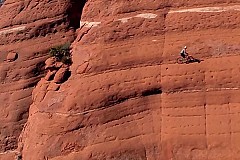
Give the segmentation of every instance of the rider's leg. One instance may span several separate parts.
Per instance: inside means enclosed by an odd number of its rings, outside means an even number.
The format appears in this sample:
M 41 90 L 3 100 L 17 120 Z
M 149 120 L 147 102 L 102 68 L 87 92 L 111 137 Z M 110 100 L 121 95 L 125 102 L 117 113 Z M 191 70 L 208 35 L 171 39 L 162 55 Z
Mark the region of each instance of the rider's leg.
M 181 56 L 184 58 L 186 58 L 186 55 L 183 53 L 181 53 Z

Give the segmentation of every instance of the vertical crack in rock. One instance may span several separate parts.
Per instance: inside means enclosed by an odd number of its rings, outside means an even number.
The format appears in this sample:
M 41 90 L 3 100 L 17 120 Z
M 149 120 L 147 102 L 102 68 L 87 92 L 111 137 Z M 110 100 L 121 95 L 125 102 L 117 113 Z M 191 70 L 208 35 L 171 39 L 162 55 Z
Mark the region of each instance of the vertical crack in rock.
M 208 131 L 207 124 L 207 107 L 206 109 L 207 105 L 206 107 L 207 102 L 206 97 L 207 92 L 206 85 L 206 74 L 207 73 L 203 72 L 203 77 L 204 75 L 203 81 L 204 79 L 204 86 L 203 84 L 204 89 L 203 87 L 204 92 L 203 90 L 204 94 L 204 101 L 203 106 L 204 104 L 203 108 L 204 106 L 204 115 L 205 123 L 204 121 L 205 125 L 205 135 L 206 139 L 205 137 L 206 143 L 206 148 L 208 148 L 208 133 L 207 129 Z
M 83 9 L 85 4 L 87 1 L 88 0 L 71 0 L 71 3 L 67 11 L 67 13 L 70 23 L 69 25 L 76 30 L 77 29 L 80 27 L 80 22 L 82 14 Z
M 164 36 L 163 49 L 162 53 L 163 55 L 165 51 L 166 37 L 166 31 L 167 33 L 166 25 L 166 21 L 168 14 L 170 10 L 170 5 L 168 5 L 168 2 L 164 2 L 167 4 L 165 10 L 163 14 L 165 15 L 163 15 L 164 17 L 164 29 L 163 27 L 164 33 L 163 31 Z M 160 139 L 158 143 L 160 143 L 159 147 L 160 145 L 161 147 L 161 151 L 163 148 L 163 143 L 162 139 L 163 140 L 162 136 L 163 124 L 163 110 L 162 105 L 162 101 L 161 99 L 160 106 L 160 114 L 161 118 L 160 129 Z M 160 84 L 162 81 L 162 75 L 161 77 Z M 162 96 L 161 97 L 162 99 Z

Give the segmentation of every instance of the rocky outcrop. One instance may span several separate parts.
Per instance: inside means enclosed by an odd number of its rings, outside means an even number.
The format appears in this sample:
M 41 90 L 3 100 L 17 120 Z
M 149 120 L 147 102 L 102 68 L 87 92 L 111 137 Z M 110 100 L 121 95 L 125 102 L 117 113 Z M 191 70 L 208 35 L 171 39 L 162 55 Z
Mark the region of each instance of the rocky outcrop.
M 78 28 L 77 20 L 81 18 L 81 24 L 77 30 L 77 36 L 72 44 L 72 57 L 73 63 L 69 69 L 71 76 L 63 82 L 56 84 L 56 79 L 61 80 L 65 72 L 61 69 L 53 73 L 49 72 L 46 77 L 39 80 L 42 74 L 36 79 L 38 83 L 32 93 L 32 87 L 29 87 L 29 94 L 32 98 L 28 119 L 20 123 L 25 125 L 21 127 L 17 124 L 11 126 L 19 128 L 15 137 L 20 134 L 17 153 L 27 160 L 36 159 L 50 159 L 54 160 L 67 159 L 71 160 L 80 159 L 86 160 L 95 159 L 103 160 L 130 159 L 156 160 L 161 159 L 190 159 L 210 159 L 214 160 L 239 159 L 239 131 L 238 127 L 239 115 L 239 78 L 238 74 L 240 67 L 238 62 L 240 49 L 238 42 L 240 29 L 239 16 L 240 4 L 235 1 L 224 1 L 220 0 L 208 1 L 158 1 L 150 2 L 146 0 L 126 1 L 108 1 L 88 0 L 82 12 L 68 6 L 69 2 L 59 2 L 61 6 L 65 6 L 66 11 L 60 7 L 59 11 L 63 22 L 66 15 L 71 21 L 65 24 Z M 179 64 L 175 63 L 179 53 L 184 45 L 188 45 L 188 52 L 194 57 L 202 61 L 199 63 Z M 56 37 L 46 42 L 46 49 L 51 44 L 60 43 L 58 35 L 71 35 L 71 31 L 67 29 L 54 32 L 48 30 L 50 35 Z M 45 69 L 55 66 L 55 61 L 47 60 Z M 22 62 L 19 50 L 19 58 L 12 63 Z M 26 43 L 31 44 L 37 43 L 30 38 Z M 29 62 L 33 62 L 36 58 L 29 53 L 29 57 L 33 57 Z M 51 5 L 46 1 L 44 7 Z M 83 8 L 82 2 L 78 7 Z M 42 40 L 40 34 L 37 39 Z M 12 140 L 13 144 L 16 145 L 16 141 Z M 6 98 L 9 94 L 6 90 Z M 6 151 L 7 145 L 3 145 Z M 11 157 L 12 153 L 6 154 Z M 40 57 L 45 60 L 45 56 Z
M 75 2 L 66 0 L 64 1 L 38 1 L 32 0 L 22 1 L 6 0 L 0 8 L 0 83 L 1 90 L 0 95 L 1 108 L 0 115 L 0 159 L 5 159 L 10 160 L 9 156 L 16 154 L 15 150 L 18 145 L 18 138 L 28 118 L 29 108 L 33 102 L 32 97 L 32 93 L 33 89 L 42 77 L 45 75 L 44 62 L 48 57 L 47 53 L 49 48 L 58 45 L 73 41 L 75 36 L 75 28 L 80 25 L 79 20 L 77 24 L 74 19 L 79 18 L 80 13 L 72 15 L 78 6 L 71 6 L 70 4 Z M 81 6 L 85 3 L 81 1 L 74 3 Z

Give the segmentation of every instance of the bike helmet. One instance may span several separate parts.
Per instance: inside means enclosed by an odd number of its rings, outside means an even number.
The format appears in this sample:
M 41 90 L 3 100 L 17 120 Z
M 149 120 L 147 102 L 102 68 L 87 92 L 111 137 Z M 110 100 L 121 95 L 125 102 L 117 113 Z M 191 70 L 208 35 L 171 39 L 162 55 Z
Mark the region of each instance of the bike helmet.
M 184 46 L 185 50 L 187 47 L 188 46 Z

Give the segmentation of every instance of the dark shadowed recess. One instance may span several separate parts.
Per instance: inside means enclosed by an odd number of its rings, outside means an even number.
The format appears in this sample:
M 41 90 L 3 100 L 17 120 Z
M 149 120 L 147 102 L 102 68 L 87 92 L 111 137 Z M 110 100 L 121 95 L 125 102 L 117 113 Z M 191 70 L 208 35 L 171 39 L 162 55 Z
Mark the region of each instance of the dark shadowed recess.
M 101 103 L 100 107 L 98 108 L 105 107 L 111 107 L 115 105 L 119 104 L 134 98 L 144 97 L 156 95 L 162 94 L 162 92 L 161 88 L 155 87 L 151 88 L 141 91 L 143 92 L 137 93 L 139 92 L 134 92 L 134 91 L 129 93 L 128 95 L 121 95 L 115 94 L 107 96 Z
M 144 90 L 142 93 L 143 98 L 144 97 L 153 95 L 162 94 L 162 92 L 161 88 L 151 88 L 147 90 Z
M 5 0 L 0 0 L 0 7 L 3 5 L 4 1 Z
M 86 0 L 71 0 L 71 2 L 70 6 L 67 11 L 67 14 L 70 21 L 70 27 L 75 28 L 73 29 L 78 29 L 80 26 L 80 21 L 82 14 L 82 12 L 86 2 L 88 1 Z
M 61 83 L 63 83 L 67 81 L 70 77 L 71 75 L 71 71 L 67 71 L 64 75 L 62 80 Z

